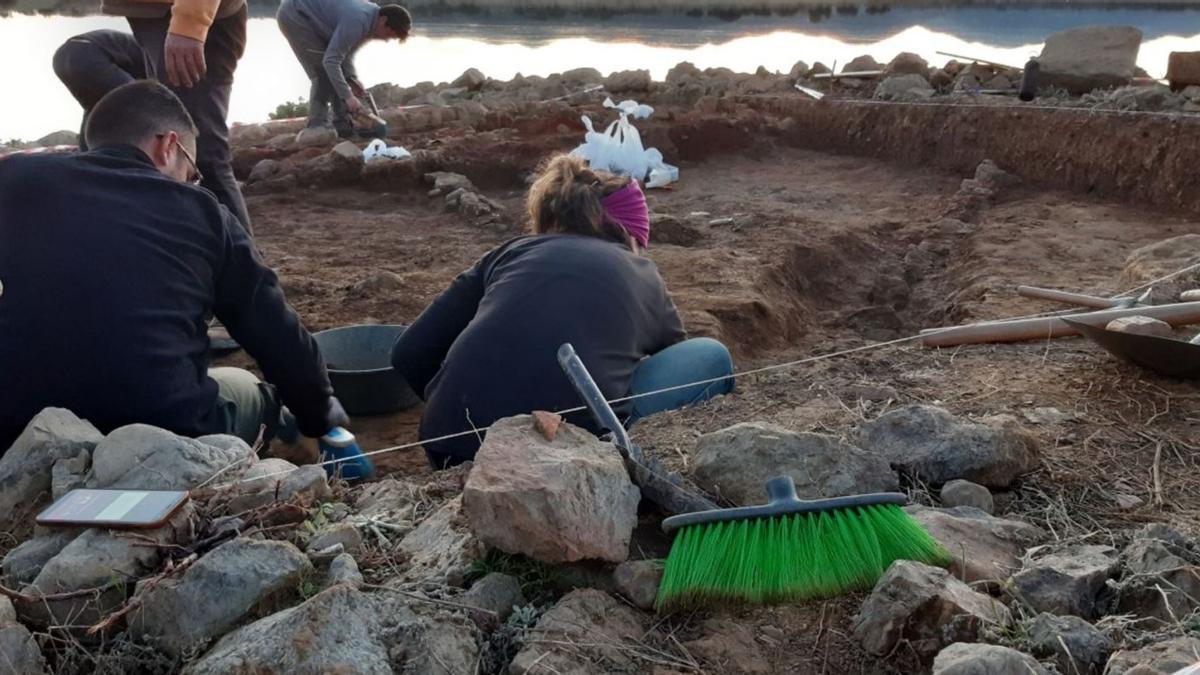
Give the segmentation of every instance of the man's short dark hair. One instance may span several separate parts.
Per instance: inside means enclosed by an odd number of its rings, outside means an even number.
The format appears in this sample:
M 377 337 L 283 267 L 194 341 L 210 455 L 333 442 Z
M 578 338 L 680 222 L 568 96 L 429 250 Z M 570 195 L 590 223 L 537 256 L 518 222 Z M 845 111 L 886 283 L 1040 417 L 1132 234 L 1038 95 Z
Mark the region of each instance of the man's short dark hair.
M 117 144 L 137 145 L 157 135 L 172 131 L 182 136 L 196 136 L 197 132 L 194 122 L 179 98 L 166 87 L 152 80 L 141 80 L 122 85 L 105 95 L 89 113 L 85 131 L 85 138 L 89 147 L 96 148 L 104 145 Z
M 412 27 L 412 19 L 410 14 L 407 9 L 400 5 L 396 4 L 388 4 L 380 7 L 379 15 L 385 18 L 385 25 L 394 32 L 402 39 L 407 37 Z

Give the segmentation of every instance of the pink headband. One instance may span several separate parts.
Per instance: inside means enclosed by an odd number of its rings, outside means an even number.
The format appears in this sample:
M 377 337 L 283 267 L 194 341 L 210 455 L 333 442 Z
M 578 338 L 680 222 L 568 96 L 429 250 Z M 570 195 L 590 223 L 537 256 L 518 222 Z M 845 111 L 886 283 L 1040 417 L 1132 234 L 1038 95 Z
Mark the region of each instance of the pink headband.
M 648 248 L 650 227 L 648 209 L 644 194 L 637 180 L 631 180 L 629 184 L 605 197 L 601 201 L 603 208 L 610 219 L 624 229 L 643 248 Z

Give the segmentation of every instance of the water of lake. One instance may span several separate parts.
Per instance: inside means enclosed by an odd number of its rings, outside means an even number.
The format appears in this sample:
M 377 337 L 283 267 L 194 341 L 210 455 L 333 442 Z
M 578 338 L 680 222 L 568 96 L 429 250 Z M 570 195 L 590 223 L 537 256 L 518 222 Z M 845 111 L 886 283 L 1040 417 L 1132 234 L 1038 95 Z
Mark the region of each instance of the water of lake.
M 646 67 L 658 79 L 679 61 L 690 61 L 700 67 L 726 67 L 751 73 L 759 66 L 786 73 L 797 60 L 843 63 L 865 53 L 885 62 L 903 50 L 917 53 L 933 64 L 947 61 L 937 51 L 959 53 L 1018 66 L 1038 52 L 1046 35 L 1070 27 L 1099 24 L 1135 25 L 1145 33 L 1138 63 L 1153 76 L 1163 76 L 1170 51 L 1200 51 L 1200 7 L 1177 8 L 1138 8 L 1068 9 L 1047 7 L 898 9 L 883 13 L 831 14 L 814 23 L 811 16 L 747 16 L 732 21 L 679 15 L 632 14 L 603 19 L 567 16 L 541 20 L 520 16 L 418 18 L 414 35 L 405 45 L 370 43 L 361 50 L 356 61 L 362 80 L 369 85 L 388 81 L 407 86 L 422 81 L 447 82 L 473 66 L 493 78 L 507 79 L 516 74 L 543 75 L 589 65 L 605 72 Z M 71 35 L 100 28 L 128 29 L 124 19 L 104 16 L 42 16 L 14 13 L 0 18 L 0 89 L 6 101 L 0 109 L 0 138 L 34 139 L 57 129 L 77 129 L 79 108 L 52 73 L 51 58 L 56 48 Z M 260 122 L 281 102 L 306 96 L 309 84 L 268 11 L 259 10 L 250 21 L 247 51 L 239 66 L 231 106 L 231 121 Z

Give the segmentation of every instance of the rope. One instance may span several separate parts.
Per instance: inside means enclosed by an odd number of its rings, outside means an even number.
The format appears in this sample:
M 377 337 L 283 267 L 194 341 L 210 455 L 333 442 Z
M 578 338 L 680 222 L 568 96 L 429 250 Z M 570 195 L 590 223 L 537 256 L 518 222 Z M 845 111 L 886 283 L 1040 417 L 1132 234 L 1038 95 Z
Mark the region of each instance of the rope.
M 612 399 L 607 402 L 612 405 L 688 388 L 780 370 L 863 352 L 890 347 L 915 341 L 961 327 L 956 326 L 943 328 L 895 339 L 802 358 L 718 377 L 705 379 L 637 394 Z M 478 434 L 491 430 L 489 426 L 445 435 L 437 437 L 362 453 L 365 458 Z M 1114 298 L 1122 298 L 1178 276 L 1200 269 L 1200 263 L 1196 263 L 1115 295 Z M 964 326 L 976 326 L 1008 321 L 1055 316 L 1080 312 L 1068 309 L 1051 311 L 968 324 Z M 289 474 L 293 470 L 282 470 L 248 479 L 241 479 L 218 485 L 214 490 Z M 553 413 L 562 416 L 588 410 L 587 406 L 578 406 Z M 224 467 L 198 487 L 203 487 L 230 468 L 239 462 L 235 462 Z M 322 467 L 344 463 L 348 459 L 338 459 L 312 464 Z

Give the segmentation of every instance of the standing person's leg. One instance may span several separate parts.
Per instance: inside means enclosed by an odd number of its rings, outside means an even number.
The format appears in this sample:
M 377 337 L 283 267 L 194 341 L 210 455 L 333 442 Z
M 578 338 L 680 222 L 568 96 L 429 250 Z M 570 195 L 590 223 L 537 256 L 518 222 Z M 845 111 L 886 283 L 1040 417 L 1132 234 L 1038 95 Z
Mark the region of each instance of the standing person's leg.
M 310 92 L 308 102 L 308 127 L 322 127 L 328 124 L 329 93 L 333 91 L 327 84 L 322 63 L 323 55 L 323 47 L 320 39 L 312 30 L 307 20 L 300 16 L 291 3 L 284 0 L 276 17 L 278 25 L 294 54 L 310 81 Z
M 684 407 L 732 392 L 734 388 L 733 371 L 732 359 L 727 348 L 719 341 L 709 338 L 695 338 L 674 345 L 642 361 L 634 373 L 630 389 L 631 396 L 667 389 L 690 383 L 725 378 L 715 381 L 685 387 L 632 400 L 633 413 L 626 426 L 631 426 L 640 419 L 656 413 Z
M 227 112 L 235 68 L 245 49 L 247 11 L 245 6 L 234 15 L 214 21 L 209 31 L 205 44 L 206 73 L 199 83 L 189 88 L 171 87 L 191 115 L 199 131 L 197 142 L 197 164 L 204 176 L 203 186 L 212 191 L 223 204 L 232 211 L 249 233 L 251 228 L 245 203 L 233 173 L 228 140 Z M 147 19 L 131 18 L 129 22 L 138 41 L 146 52 L 158 78 L 162 80 L 166 72 L 163 54 L 163 44 L 169 29 L 169 17 Z
M 118 66 L 107 52 L 80 35 L 69 39 L 55 51 L 52 64 L 56 75 L 84 110 L 79 135 L 79 149 L 87 151 L 85 135 L 87 116 L 91 109 L 105 94 L 122 85 L 135 80 L 137 76 Z

